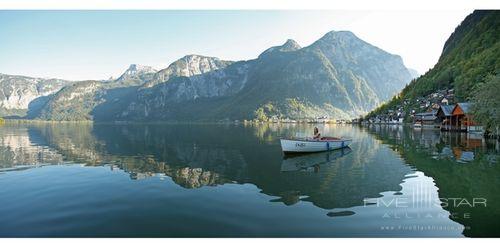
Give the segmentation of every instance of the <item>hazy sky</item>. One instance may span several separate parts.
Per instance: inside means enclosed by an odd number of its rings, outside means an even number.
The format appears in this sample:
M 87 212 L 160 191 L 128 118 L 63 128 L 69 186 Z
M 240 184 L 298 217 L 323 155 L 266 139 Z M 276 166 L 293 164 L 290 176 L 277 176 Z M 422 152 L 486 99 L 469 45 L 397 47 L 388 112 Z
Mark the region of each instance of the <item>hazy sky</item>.
M 246 60 L 255 58 L 268 47 L 282 44 L 289 38 L 295 39 L 301 46 L 307 46 L 331 30 L 348 30 L 354 32 L 358 37 L 391 53 L 401 55 L 407 67 L 413 68 L 423 74 L 437 62 L 444 43 L 455 28 L 473 10 L 430 11 L 269 11 L 171 11 L 0 11 L 0 73 L 79 80 L 84 79 L 106 79 L 112 76 L 117 77 L 132 63 L 150 65 L 156 68 L 164 68 L 170 63 L 187 54 L 196 54 L 214 56 L 228 60 Z

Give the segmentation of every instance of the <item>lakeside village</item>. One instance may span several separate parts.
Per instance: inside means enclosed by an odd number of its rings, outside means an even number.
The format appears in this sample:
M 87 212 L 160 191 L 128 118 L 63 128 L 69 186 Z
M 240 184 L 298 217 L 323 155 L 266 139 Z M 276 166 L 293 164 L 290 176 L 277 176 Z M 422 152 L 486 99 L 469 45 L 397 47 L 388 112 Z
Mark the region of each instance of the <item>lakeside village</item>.
M 357 119 L 353 119 L 351 123 L 366 124 L 403 124 L 405 118 L 412 124 L 414 128 L 434 128 L 443 131 L 450 131 L 476 133 L 480 134 L 484 133 L 484 128 L 475 121 L 472 112 L 472 103 L 466 102 L 450 103 L 455 102 L 454 89 L 439 90 L 425 97 L 421 97 L 417 98 L 414 108 L 410 110 L 410 115 L 407 119 L 402 107 L 412 104 L 408 100 L 404 100 L 403 105 L 397 105 L 395 110 L 388 110 L 385 112 L 364 120 Z
M 376 124 L 399 125 L 405 124 L 405 118 L 407 123 L 411 123 L 414 128 L 422 128 L 439 129 L 442 131 L 448 131 L 467 132 L 480 134 L 484 134 L 484 128 L 474 121 L 474 117 L 471 112 L 472 106 L 470 102 L 463 102 L 455 103 L 454 89 L 443 89 L 435 92 L 425 97 L 420 97 L 416 99 L 416 104 L 406 100 L 400 105 L 381 114 L 365 119 L 359 118 L 347 120 L 345 119 L 331 119 L 327 116 L 322 116 L 312 119 L 281 119 L 276 116 L 271 117 L 267 122 L 276 123 L 308 123 L 341 124 L 356 124 L 365 125 Z M 403 108 L 408 105 L 415 105 L 410 111 L 410 116 L 406 117 Z

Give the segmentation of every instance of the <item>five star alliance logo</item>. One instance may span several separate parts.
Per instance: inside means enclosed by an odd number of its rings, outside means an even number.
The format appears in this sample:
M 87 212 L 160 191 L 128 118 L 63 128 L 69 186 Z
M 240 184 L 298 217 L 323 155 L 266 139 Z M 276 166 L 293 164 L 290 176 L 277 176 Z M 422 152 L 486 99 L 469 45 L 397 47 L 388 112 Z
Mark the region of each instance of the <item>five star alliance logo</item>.
M 400 194 L 393 196 L 388 196 L 372 199 L 368 199 L 364 201 L 364 206 L 373 206 L 390 209 L 384 212 L 382 218 L 404 219 L 423 218 L 449 218 L 453 219 L 464 218 L 471 218 L 471 214 L 464 208 L 487 207 L 487 199 L 480 197 L 469 198 L 455 197 L 439 197 L 435 188 L 422 183 L 417 183 L 408 194 Z M 456 211 L 462 212 L 458 214 Z

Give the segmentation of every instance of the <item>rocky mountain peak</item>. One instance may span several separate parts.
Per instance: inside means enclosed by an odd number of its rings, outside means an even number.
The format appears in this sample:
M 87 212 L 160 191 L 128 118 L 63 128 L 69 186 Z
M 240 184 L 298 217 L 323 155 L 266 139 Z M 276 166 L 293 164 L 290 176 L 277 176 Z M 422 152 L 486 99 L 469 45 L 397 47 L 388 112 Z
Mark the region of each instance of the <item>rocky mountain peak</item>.
M 235 62 L 222 60 L 218 58 L 192 54 L 179 58 L 167 67 L 157 72 L 150 67 L 132 64 L 119 79 L 96 83 L 81 82 L 58 92 L 56 96 L 46 97 L 32 116 L 44 119 L 61 119 L 127 120 L 166 119 L 170 120 L 183 119 L 239 119 L 266 118 L 277 115 L 282 115 L 292 118 L 314 117 L 327 115 L 342 118 L 362 114 L 400 90 L 412 78 L 400 59 L 358 38 L 350 32 L 329 32 L 311 46 L 303 48 L 295 41 L 290 39 L 280 45 L 267 49 L 258 59 Z M 4 109 L 15 108 L 10 100 L 19 98 L 17 94 L 9 94 L 4 101 Z M 29 100 L 39 96 L 21 97 L 29 99 L 21 105 L 26 109 L 28 104 L 32 105 Z M 8 92 L 20 92 L 18 87 L 3 91 Z M 79 109 L 68 115 L 67 109 Z M 58 91 L 53 87 L 54 91 L 49 91 L 47 95 Z M 82 106 L 81 102 L 90 102 Z
M 138 74 L 151 73 L 156 73 L 157 71 L 153 68 L 151 66 L 147 66 L 136 64 L 131 64 L 129 67 L 122 75 L 123 77 L 124 75 L 133 76 Z
M 58 79 L 53 79 L 35 78 L 24 76 L 0 74 L 0 115 L 2 116 L 11 115 L 22 116 L 26 114 L 29 105 L 33 106 L 33 107 L 43 103 L 41 99 L 58 91 L 66 85 L 70 84 L 72 82 Z
M 198 74 L 205 73 L 212 70 L 222 68 L 226 66 L 227 64 L 232 62 L 221 60 L 216 57 L 211 57 L 193 54 L 187 55 L 169 65 L 168 68 L 161 71 L 172 69 L 176 70 L 181 73 L 178 75 L 185 76 L 190 76 Z
M 110 82 L 118 83 L 121 85 L 139 85 L 145 82 L 151 80 L 153 76 L 157 71 L 157 70 L 152 67 L 136 64 L 131 64 L 125 72 L 117 79 L 113 81 L 112 79 L 108 80 Z
M 320 49 L 331 61 L 333 57 L 336 60 L 341 59 L 337 56 L 341 56 L 344 57 L 340 60 L 346 59 L 349 57 L 358 57 L 363 56 L 368 57 L 377 56 L 381 56 L 398 60 L 398 63 L 402 61 L 401 57 L 387 52 L 363 40 L 358 37 L 353 33 L 349 31 L 330 31 L 318 40 L 306 48 Z
M 331 40 L 329 41 L 336 40 L 344 40 L 355 39 L 359 39 L 355 34 L 350 31 L 331 31 L 327 33 L 321 38 L 318 40 Z
M 193 54 L 187 55 L 169 65 L 167 69 L 160 71 L 159 74 L 164 73 L 172 73 L 177 76 L 185 76 L 187 77 L 204 73 L 223 68 L 232 63 L 231 61 L 227 61 L 221 60 L 216 57 L 211 57 Z
M 296 41 L 292 39 L 288 39 L 280 48 L 280 51 L 285 51 L 283 52 L 289 51 L 293 51 L 301 49 L 301 47 Z
M 330 31 L 323 36 L 309 47 L 319 48 L 332 47 L 332 46 L 337 47 L 346 47 L 353 48 L 354 46 L 365 45 L 369 45 L 369 44 L 358 38 L 356 35 L 349 31 Z
M 223 61 L 216 57 L 211 57 L 193 54 L 185 56 L 171 64 L 167 69 L 174 69 L 178 71 L 180 76 L 190 76 L 207 72 L 225 67 L 232 62 L 228 61 Z
M 291 39 L 287 39 L 287 40 L 284 44 L 280 46 L 276 46 L 269 48 L 259 55 L 259 57 L 262 57 L 264 55 L 276 52 L 287 52 L 294 51 L 298 50 L 302 48 L 295 40 Z
M 195 54 L 188 54 L 176 61 L 182 60 L 187 61 L 210 60 L 220 60 L 219 58 Z
M 222 60 L 216 57 L 211 57 L 193 54 L 189 54 L 177 60 L 172 63 L 166 68 L 162 70 L 155 74 L 154 79 L 145 84 L 144 83 L 144 87 L 150 87 L 169 80 L 172 77 L 190 77 L 196 75 L 203 74 L 212 71 L 222 69 L 233 63 L 232 61 L 228 61 Z

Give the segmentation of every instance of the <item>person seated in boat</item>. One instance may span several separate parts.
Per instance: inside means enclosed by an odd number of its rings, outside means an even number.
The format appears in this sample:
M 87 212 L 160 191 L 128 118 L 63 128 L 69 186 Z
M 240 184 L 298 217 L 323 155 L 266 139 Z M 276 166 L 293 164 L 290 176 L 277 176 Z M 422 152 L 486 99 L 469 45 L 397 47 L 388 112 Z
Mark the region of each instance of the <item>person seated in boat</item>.
M 316 126 L 314 129 L 313 139 L 317 139 L 317 140 L 321 139 L 321 134 L 320 134 L 318 129 Z

